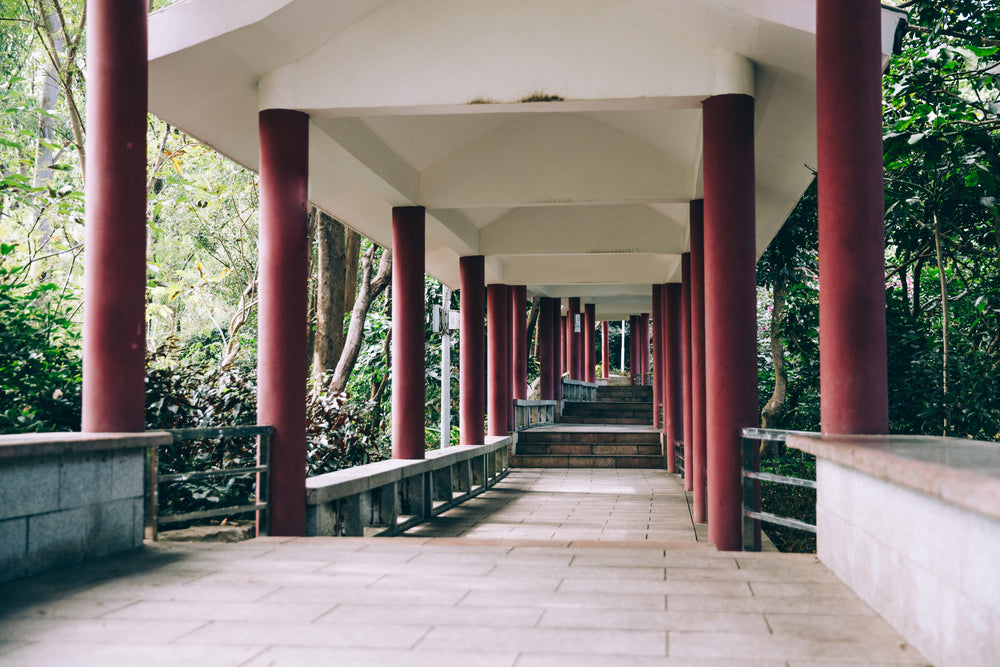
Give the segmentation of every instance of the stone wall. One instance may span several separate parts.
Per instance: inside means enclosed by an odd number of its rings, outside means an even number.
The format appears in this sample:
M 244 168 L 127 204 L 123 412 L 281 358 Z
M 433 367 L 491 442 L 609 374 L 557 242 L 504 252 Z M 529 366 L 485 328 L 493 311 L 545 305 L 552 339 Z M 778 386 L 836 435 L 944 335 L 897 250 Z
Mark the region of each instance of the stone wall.
M 27 436 L 5 436 L 0 439 L 0 581 L 6 581 L 141 546 L 144 533 L 144 465 L 146 448 L 170 439 L 169 434 L 151 433 L 120 436 L 95 436 L 88 434 L 43 434 Z

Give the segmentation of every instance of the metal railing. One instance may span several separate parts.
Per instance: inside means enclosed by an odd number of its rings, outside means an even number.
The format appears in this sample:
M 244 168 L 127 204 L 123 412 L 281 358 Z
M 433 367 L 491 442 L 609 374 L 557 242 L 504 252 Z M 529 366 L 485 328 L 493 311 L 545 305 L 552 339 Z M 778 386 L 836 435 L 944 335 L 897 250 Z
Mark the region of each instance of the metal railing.
M 684 445 L 683 440 L 674 440 L 674 457 L 676 473 L 683 477 L 685 470 L 684 466 L 685 462 L 684 455 Z
M 743 551 L 761 551 L 761 521 L 813 533 L 817 532 L 815 525 L 787 517 L 783 517 L 761 511 L 760 498 L 760 481 L 814 489 L 818 488 L 816 481 L 768 473 L 759 472 L 759 441 L 784 442 L 788 435 L 818 435 L 810 432 L 755 428 L 744 428 L 742 432 L 743 454 Z
M 515 430 L 520 430 L 530 426 L 554 423 L 556 407 L 559 401 L 551 400 L 534 400 L 514 399 L 514 424 Z
M 270 471 L 269 447 L 273 426 L 233 426 L 166 430 L 174 438 L 172 442 L 159 447 L 173 447 L 185 441 L 202 440 L 216 440 L 252 437 L 257 437 L 256 465 L 251 467 L 232 468 L 201 471 L 185 471 L 160 475 L 158 448 L 150 448 L 147 453 L 146 468 L 146 538 L 156 540 L 160 527 L 197 520 L 222 516 L 226 517 L 255 511 L 259 535 L 267 534 L 267 476 Z M 159 514 L 159 485 L 166 483 L 243 477 L 254 475 L 256 490 L 254 503 L 178 514 Z
M 417 460 L 394 459 L 358 466 L 308 478 L 306 482 L 306 535 L 344 536 L 397 535 L 489 489 L 506 476 L 509 470 L 511 437 L 494 437 L 483 445 L 460 445 L 426 452 L 426 458 Z
M 598 383 L 590 383 L 566 378 L 562 378 L 562 400 L 572 402 L 594 402 L 598 399 L 596 398 Z

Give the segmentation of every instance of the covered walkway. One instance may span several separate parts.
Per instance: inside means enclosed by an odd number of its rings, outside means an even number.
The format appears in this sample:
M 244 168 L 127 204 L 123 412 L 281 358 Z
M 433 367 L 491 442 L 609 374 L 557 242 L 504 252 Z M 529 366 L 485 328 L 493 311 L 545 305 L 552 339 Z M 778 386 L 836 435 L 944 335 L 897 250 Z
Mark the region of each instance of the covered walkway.
M 723 553 L 696 539 L 682 488 L 675 476 L 655 471 L 591 470 L 517 470 L 495 488 L 404 538 L 261 538 L 237 544 L 147 544 L 142 550 L 0 586 L 0 665 L 94 664 L 349 665 L 736 665 L 926 664 L 920 655 L 812 555 Z

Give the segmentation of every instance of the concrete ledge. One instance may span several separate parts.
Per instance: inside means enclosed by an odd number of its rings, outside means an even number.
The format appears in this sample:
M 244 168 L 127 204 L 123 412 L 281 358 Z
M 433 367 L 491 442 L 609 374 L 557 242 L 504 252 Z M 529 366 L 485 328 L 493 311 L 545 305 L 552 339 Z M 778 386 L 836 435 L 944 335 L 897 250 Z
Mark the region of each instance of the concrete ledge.
M 173 443 L 173 435 L 164 431 L 149 431 L 140 433 L 83 433 L 77 432 L 0 435 L 0 461 L 36 457 L 56 457 L 68 454 L 77 454 L 87 452 L 142 448 L 151 447 Z
M 976 441 L 926 436 L 811 436 L 790 435 L 787 442 L 789 446 L 827 460 L 940 499 L 956 506 L 1000 520 L 1000 444 Z
M 491 436 L 484 445 L 458 445 L 439 450 L 427 451 L 424 459 L 403 460 L 397 459 L 368 464 L 311 477 L 306 480 L 306 505 L 319 505 L 374 489 L 466 460 L 494 452 L 510 445 L 512 438 Z
M 822 561 L 935 665 L 943 667 L 993 663 L 1000 652 L 1000 576 L 995 562 L 1000 549 L 1000 445 L 933 437 L 861 436 L 793 437 L 789 437 L 788 445 L 817 455 L 817 505 L 818 555 Z

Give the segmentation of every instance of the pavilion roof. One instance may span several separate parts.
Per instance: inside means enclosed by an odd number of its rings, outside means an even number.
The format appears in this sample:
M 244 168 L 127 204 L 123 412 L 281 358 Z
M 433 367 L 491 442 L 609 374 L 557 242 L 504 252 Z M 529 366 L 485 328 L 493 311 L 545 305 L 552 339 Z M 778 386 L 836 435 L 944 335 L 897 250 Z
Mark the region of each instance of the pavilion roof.
M 526 284 L 534 296 L 579 296 L 596 303 L 599 320 L 650 311 L 650 284 L 680 281 L 680 254 L 688 250 L 688 201 L 702 196 L 701 100 L 714 95 L 742 93 L 756 98 L 757 252 L 762 253 L 812 179 L 816 166 L 815 3 L 807 0 L 186 0 L 149 16 L 150 111 L 253 170 L 258 164 L 257 111 L 266 108 L 296 109 L 310 114 L 310 201 L 381 245 L 391 246 L 391 206 L 427 206 L 426 271 L 453 288 L 459 287 L 459 256 L 485 254 L 487 282 Z M 902 13 L 883 9 L 883 54 L 887 61 Z

